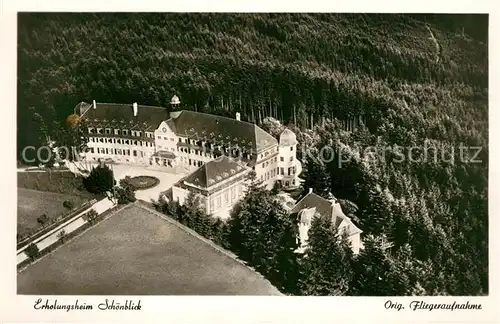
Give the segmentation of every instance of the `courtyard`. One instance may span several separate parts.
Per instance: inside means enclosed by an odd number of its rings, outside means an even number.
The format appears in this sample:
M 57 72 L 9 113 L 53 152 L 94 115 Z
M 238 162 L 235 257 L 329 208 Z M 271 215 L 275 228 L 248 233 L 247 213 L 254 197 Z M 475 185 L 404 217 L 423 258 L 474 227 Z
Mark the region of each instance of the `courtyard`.
M 180 228 L 160 217 L 155 213 L 136 204 L 132 204 L 68 243 L 18 274 L 17 283 L 17 294 L 70 295 L 241 295 L 279 295 L 277 289 L 257 273 Z
M 135 194 L 137 199 L 143 200 L 149 202 L 153 199 L 156 201 L 161 193 L 169 189 L 185 175 L 183 173 L 177 174 L 151 169 L 145 166 L 128 164 L 119 164 L 113 163 L 108 166 L 113 170 L 116 181 L 123 179 L 127 176 L 133 177 L 144 176 L 150 176 L 158 178 L 160 180 L 159 184 L 151 188 L 142 190 L 137 190 Z M 85 164 L 85 168 L 90 170 L 92 166 L 97 166 L 97 163 L 89 163 Z M 69 169 L 74 170 L 73 166 L 69 164 Z

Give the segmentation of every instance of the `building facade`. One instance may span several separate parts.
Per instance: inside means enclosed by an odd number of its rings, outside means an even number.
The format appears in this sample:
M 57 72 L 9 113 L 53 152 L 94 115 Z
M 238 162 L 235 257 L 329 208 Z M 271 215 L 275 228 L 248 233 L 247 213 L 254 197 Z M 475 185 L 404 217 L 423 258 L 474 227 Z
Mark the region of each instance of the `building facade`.
M 285 187 L 299 186 L 298 177 L 302 169 L 301 163 L 296 158 L 297 141 L 293 132 L 286 130 L 281 134 L 279 141 L 256 125 L 241 120 L 238 112 L 234 119 L 186 110 L 169 112 L 166 108 L 152 106 L 100 103 L 93 102 L 92 104 L 82 102 L 75 107 L 75 113 L 85 120 L 88 127 L 88 149 L 81 156 L 88 161 L 109 160 L 119 163 L 130 163 L 169 172 L 190 174 L 209 162 L 223 156 L 229 157 L 241 166 L 255 171 L 257 178 L 270 188 L 278 181 Z M 174 96 L 171 101 L 174 106 L 181 102 Z
M 222 156 L 203 165 L 195 171 L 182 179 L 172 187 L 172 199 L 184 204 L 190 193 L 194 193 L 200 200 L 200 208 L 208 214 L 217 215 L 229 215 L 229 212 L 232 208 L 244 195 L 247 183 L 247 177 L 251 169 L 242 165 L 227 156 Z

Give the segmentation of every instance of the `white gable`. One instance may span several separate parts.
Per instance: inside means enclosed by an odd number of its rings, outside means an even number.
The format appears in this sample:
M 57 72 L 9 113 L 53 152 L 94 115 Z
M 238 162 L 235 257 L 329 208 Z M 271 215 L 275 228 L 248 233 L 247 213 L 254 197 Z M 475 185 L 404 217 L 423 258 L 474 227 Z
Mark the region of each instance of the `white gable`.
M 173 133 L 173 132 L 166 122 L 167 121 L 163 121 L 155 131 L 155 133 L 160 134 L 165 134 L 172 135 Z

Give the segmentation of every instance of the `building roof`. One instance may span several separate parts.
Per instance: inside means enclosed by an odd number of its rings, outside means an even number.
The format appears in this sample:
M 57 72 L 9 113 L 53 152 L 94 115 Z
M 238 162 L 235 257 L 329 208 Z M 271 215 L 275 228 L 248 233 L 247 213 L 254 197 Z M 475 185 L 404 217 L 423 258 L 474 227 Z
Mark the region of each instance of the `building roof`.
M 314 210 L 314 212 L 324 217 L 330 217 L 332 222 L 337 229 L 343 221 L 347 223 L 347 232 L 349 236 L 362 232 L 357 226 L 353 224 L 351 220 L 344 214 L 340 206 L 340 204 L 333 200 L 331 201 L 323 198 L 315 193 L 311 192 L 301 199 L 297 203 L 290 211 L 291 214 L 297 214 L 302 217 L 303 213 L 300 211 L 306 210 L 310 211 Z
M 169 114 L 166 108 L 150 106 L 138 105 L 138 111 L 137 116 L 134 117 L 133 104 L 96 103 L 96 109 L 92 109 L 92 104 L 83 114 L 83 116 L 87 121 L 101 124 L 103 127 L 107 125 L 115 127 L 121 125 L 130 129 L 135 128 L 147 131 L 154 131 L 161 123 L 163 121 L 169 119 Z M 82 102 L 78 105 L 81 106 Z
M 133 104 L 96 103 L 96 110 L 89 104 L 82 102 L 75 107 L 75 112 L 79 112 L 83 118 L 96 127 L 110 127 L 115 128 L 120 127 L 148 131 L 155 131 L 164 120 L 176 135 L 206 140 L 238 147 L 256 153 L 278 144 L 277 140 L 271 135 L 263 130 L 255 124 L 220 116 L 186 110 L 173 112 L 171 117 L 167 108 L 151 106 L 138 105 L 137 113 L 134 117 Z
M 297 143 L 297 141 L 295 133 L 288 129 L 286 129 L 280 134 L 279 143 L 279 144 L 283 146 L 287 146 L 296 145 Z
M 203 140 L 202 139 L 239 147 L 254 151 L 255 153 L 273 146 L 277 144 L 276 139 L 271 135 L 254 124 L 230 118 L 191 111 L 184 110 L 176 117 L 166 122 L 177 135 Z
M 171 159 L 175 159 L 176 155 L 173 153 L 174 152 L 161 150 L 156 152 L 152 155 L 155 157 L 159 157 Z
M 185 184 L 190 184 L 205 189 L 235 176 L 237 176 L 248 169 L 235 161 L 225 156 L 221 156 L 221 157 L 211 161 L 203 165 L 195 171 L 179 181 Z

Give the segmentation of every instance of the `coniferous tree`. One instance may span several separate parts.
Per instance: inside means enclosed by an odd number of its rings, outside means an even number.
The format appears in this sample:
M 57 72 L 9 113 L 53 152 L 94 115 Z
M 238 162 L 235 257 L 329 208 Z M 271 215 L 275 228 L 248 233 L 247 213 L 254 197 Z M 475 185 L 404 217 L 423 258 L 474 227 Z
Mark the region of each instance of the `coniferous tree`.
M 302 171 L 301 177 L 305 180 L 302 184 L 302 188 L 304 192 L 308 192 L 309 188 L 313 188 L 314 192 L 321 196 L 326 198 L 331 191 L 331 185 L 330 174 L 326 167 L 325 163 L 321 161 L 316 149 L 310 153 L 313 156 L 308 156 L 306 159 L 303 172 Z
M 110 190 L 114 187 L 115 182 L 112 170 L 106 165 L 103 164 L 93 168 L 92 169 L 88 177 L 84 178 L 83 181 L 85 187 L 89 192 L 94 193 L 104 193 Z
M 353 276 L 353 271 L 352 267 L 353 259 L 351 248 L 346 236 L 333 227 L 330 219 L 318 216 L 312 220 L 311 227 L 308 232 L 308 237 L 307 246 L 301 263 L 300 288 L 301 295 L 325 296 L 328 295 L 349 295 Z
M 292 289 L 296 282 L 297 272 L 295 254 L 296 244 L 294 224 L 288 214 L 267 190 L 256 187 L 250 190 L 245 197 L 233 210 L 229 223 L 230 232 L 229 241 L 231 249 L 243 260 L 263 274 L 272 282 L 283 289 Z

